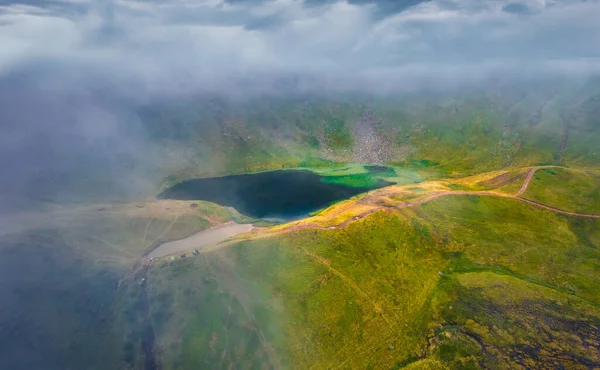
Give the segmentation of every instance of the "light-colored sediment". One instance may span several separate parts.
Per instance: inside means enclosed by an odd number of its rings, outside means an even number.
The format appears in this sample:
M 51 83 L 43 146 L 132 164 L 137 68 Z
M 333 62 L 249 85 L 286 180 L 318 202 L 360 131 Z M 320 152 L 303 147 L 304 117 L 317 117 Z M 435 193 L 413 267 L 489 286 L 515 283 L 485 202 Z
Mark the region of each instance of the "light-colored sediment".
M 253 224 L 239 224 L 231 222 L 204 230 L 183 239 L 168 242 L 164 243 L 150 252 L 146 257 L 150 259 L 163 257 L 181 252 L 189 251 L 225 241 L 224 240 L 242 233 L 250 232 L 253 228 Z

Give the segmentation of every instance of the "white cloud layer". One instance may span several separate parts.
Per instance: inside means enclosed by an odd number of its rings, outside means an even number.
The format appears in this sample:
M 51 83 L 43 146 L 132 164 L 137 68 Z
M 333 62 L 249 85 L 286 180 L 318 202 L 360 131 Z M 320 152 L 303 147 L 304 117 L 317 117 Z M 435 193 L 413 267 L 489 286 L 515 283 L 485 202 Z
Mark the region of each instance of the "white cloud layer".
M 17 200 L 12 194 L 37 194 L 41 183 L 52 191 L 79 183 L 86 192 L 90 189 L 86 181 L 101 184 L 98 189 L 122 188 L 132 194 L 155 182 L 161 157 L 147 140 L 137 107 L 165 98 L 172 101 L 196 99 L 196 92 L 217 91 L 232 97 L 252 96 L 254 92 L 282 95 L 290 91 L 320 92 L 353 91 L 382 94 L 405 90 L 487 86 L 503 83 L 507 77 L 517 80 L 560 75 L 581 76 L 599 72 L 600 60 L 600 1 L 504 0 L 237 0 L 4 0 L 0 5 L 0 195 Z M 152 168 L 133 172 L 129 168 Z M 0 208 L 7 203 L 0 199 Z
M 406 8 L 398 7 L 401 2 L 359 0 L 343 1 L 312 0 L 308 3 L 296 0 L 156 0 L 150 1 L 114 0 L 9 0 L 8 4 L 0 6 L 0 76 L 25 68 L 64 67 L 69 71 L 93 71 L 114 78 L 126 77 L 152 91 L 234 87 L 243 82 L 256 87 L 275 76 L 310 76 L 322 86 L 380 86 L 385 89 L 403 86 L 479 80 L 494 73 L 525 75 L 543 72 L 578 73 L 597 72 L 600 50 L 600 1 L 510 0 L 436 0 L 423 2 L 411 1 Z

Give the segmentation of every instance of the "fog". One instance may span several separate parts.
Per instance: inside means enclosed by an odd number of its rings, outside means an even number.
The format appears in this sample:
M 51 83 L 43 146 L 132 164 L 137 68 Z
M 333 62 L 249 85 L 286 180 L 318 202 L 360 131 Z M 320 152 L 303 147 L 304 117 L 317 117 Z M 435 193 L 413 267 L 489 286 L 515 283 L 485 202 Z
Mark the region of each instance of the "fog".
M 598 109 L 592 109 L 568 122 L 556 106 L 573 104 L 567 99 L 549 102 L 555 91 L 542 83 L 531 97 L 521 92 L 533 82 L 569 82 L 574 96 L 589 78 L 600 75 L 600 0 L 71 0 L 0 0 L 0 273 L 0 369 L 120 368 L 112 364 L 134 363 L 134 342 L 154 369 L 152 314 L 171 330 L 170 310 L 181 309 L 183 314 L 172 322 L 188 323 L 184 299 L 194 289 L 205 291 L 210 276 L 173 273 L 173 290 L 179 299 L 173 308 L 160 298 L 149 301 L 142 280 L 138 259 L 163 240 L 177 239 L 194 226 L 182 220 L 193 213 L 187 203 L 153 202 L 168 175 L 195 167 L 209 155 L 201 176 L 224 175 L 226 150 L 212 157 L 211 146 L 239 146 L 236 171 L 250 162 L 283 167 L 276 159 L 288 148 L 247 148 L 272 143 L 259 137 L 266 132 L 297 151 L 290 156 L 302 157 L 309 144 L 326 153 L 320 133 L 286 130 L 285 122 L 262 122 L 297 119 L 268 105 L 253 117 L 253 131 L 244 136 L 243 119 L 230 119 L 229 140 L 220 142 L 229 127 L 220 127 L 229 103 L 297 97 L 362 97 L 355 111 L 363 111 L 371 96 L 394 97 L 420 92 L 427 97 L 519 85 L 499 121 L 518 117 L 530 128 L 541 121 L 546 105 L 554 109 L 553 127 L 540 129 L 529 150 L 528 165 L 539 160 L 531 152 L 540 146 L 539 163 L 557 153 L 561 160 L 569 137 L 581 141 L 574 154 L 598 160 L 596 136 L 581 120 L 597 125 Z M 230 291 L 229 308 L 212 306 L 246 327 L 245 319 L 231 310 L 235 295 L 251 324 L 252 340 L 239 346 L 230 335 L 236 349 L 255 347 L 254 320 L 245 307 L 261 308 L 264 292 L 254 295 L 243 275 L 231 272 L 241 255 L 233 249 L 205 265 L 221 268 L 219 290 Z M 164 105 L 176 118 L 157 122 L 183 122 L 181 130 L 162 141 L 156 139 L 170 129 L 150 131 L 143 120 L 159 116 Z M 512 147 L 521 149 L 522 135 L 504 127 L 499 132 L 498 155 L 513 158 Z M 362 130 L 374 149 L 384 150 L 398 143 L 395 130 L 382 140 L 369 126 Z M 214 135 L 204 140 L 198 132 L 186 143 L 189 127 L 211 121 Z M 457 108 L 453 123 L 468 115 L 465 110 L 490 108 L 479 101 Z M 210 211 L 204 224 L 219 222 L 218 211 Z M 403 141 L 399 151 L 415 153 L 413 143 Z M 292 252 L 272 260 L 286 267 Z M 314 110 L 315 122 L 329 110 Z M 160 348 L 159 361 L 174 346 Z M 383 155 L 374 158 L 379 164 L 392 157 Z M 219 305 L 220 299 L 210 299 L 207 305 Z M 369 161 L 375 156 L 365 155 L 356 160 Z M 434 125 L 446 117 L 433 117 Z M 192 306 L 201 313 L 206 306 Z M 280 305 L 279 297 L 268 305 Z
M 432 90 L 457 89 L 503 80 L 515 81 L 562 76 L 583 78 L 598 72 L 600 43 L 600 1 L 409 0 L 405 1 L 367 0 L 270 0 L 138 1 L 116 0 L 9 0 L 0 5 L 0 166 L 0 188 L 4 195 L 32 187 L 38 182 L 52 183 L 54 177 L 68 176 L 75 169 L 88 168 L 92 177 L 116 177 L 129 192 L 146 194 L 154 179 L 112 172 L 111 163 L 131 162 L 131 167 L 152 168 L 159 159 L 147 143 L 135 108 L 158 99 L 185 99 L 203 92 L 215 92 L 237 98 L 260 94 L 271 94 L 354 91 L 387 94 L 427 89 Z
M 404 86 L 419 84 L 418 79 L 480 79 L 493 72 L 514 72 L 527 73 L 549 71 L 567 73 L 595 71 L 600 46 L 600 27 L 595 16 L 600 10 L 598 1 L 478 1 L 472 0 L 414 1 L 294 1 L 290 0 L 238 1 L 205 0 L 145 1 L 88 0 L 18 1 L 10 0 L 7 5 L 0 6 L 0 72 L 5 76 L 27 67 L 40 69 L 49 64 L 64 68 L 70 76 L 75 71 L 94 71 L 122 85 L 136 80 L 137 88 L 152 93 L 199 89 L 222 89 L 255 75 L 254 84 L 268 83 L 269 78 L 288 74 L 309 75 L 337 83 L 352 77 L 345 87 L 369 82 L 369 89 L 391 78 L 398 83 L 411 76 Z

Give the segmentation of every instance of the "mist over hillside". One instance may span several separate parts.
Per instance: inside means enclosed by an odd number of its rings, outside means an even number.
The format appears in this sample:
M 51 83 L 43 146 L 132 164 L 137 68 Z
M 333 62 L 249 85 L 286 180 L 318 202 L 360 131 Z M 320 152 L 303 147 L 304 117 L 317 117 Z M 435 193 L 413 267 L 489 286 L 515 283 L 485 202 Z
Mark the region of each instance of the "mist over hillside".
M 198 2 L 68 1 L 9 1 L 0 6 L 2 26 L 0 64 L 2 144 L 2 190 L 27 194 L 49 188 L 48 200 L 61 188 L 79 187 L 80 192 L 150 195 L 166 176 L 188 172 L 187 167 L 199 165 L 198 174 L 220 174 L 298 164 L 305 157 L 344 161 L 349 159 L 350 138 L 328 141 L 327 135 L 351 135 L 356 120 L 369 108 L 376 115 L 387 115 L 384 123 L 391 131 L 407 134 L 405 151 L 444 164 L 430 149 L 423 148 L 425 137 L 408 133 L 407 127 L 419 125 L 438 127 L 455 123 L 466 125 L 477 116 L 486 124 L 516 128 L 506 135 L 528 136 L 523 130 L 546 136 L 561 148 L 558 117 L 585 122 L 573 124 L 573 131 L 595 131 L 589 117 L 598 88 L 592 77 L 597 74 L 597 40 L 598 26 L 592 16 L 599 8 L 597 2 L 525 2 L 419 1 L 409 2 L 363 1 L 204 1 Z M 235 144 L 236 134 L 252 138 Z M 250 153 L 248 148 L 262 147 L 262 153 Z M 452 147 L 465 146 L 459 139 Z M 557 161 L 547 156 L 538 161 Z M 585 155 L 576 151 L 571 158 Z
M 592 164 L 598 161 L 600 154 L 595 145 L 600 133 L 595 111 L 600 93 L 600 83 L 594 78 L 574 79 L 563 76 L 526 82 L 498 83 L 436 92 L 421 90 L 380 94 L 367 94 L 358 90 L 306 92 L 289 85 L 277 96 L 270 93 L 252 93 L 242 97 L 206 92 L 173 96 L 147 96 L 141 98 L 94 78 L 85 85 L 55 82 L 55 78 L 4 77 L 1 116 L 4 133 L 2 149 L 3 175 L 0 182 L 4 196 L 11 195 L 5 204 L 26 205 L 29 200 L 47 202 L 86 202 L 104 199 L 139 199 L 157 194 L 163 185 L 192 178 L 304 166 L 323 166 L 337 163 L 358 162 L 419 167 L 423 160 L 440 174 L 462 175 L 505 168 L 512 165 L 562 164 Z
M 0 369 L 29 370 L 79 369 L 372 368 L 421 369 L 508 368 L 600 368 L 600 214 L 600 0 L 3 0 L 0 9 Z M 203 182 L 223 204 L 202 194 L 164 200 L 165 190 L 191 179 L 241 175 Z M 281 211 L 294 205 L 299 213 L 283 218 L 261 209 L 257 217 L 239 212 L 272 196 Z M 306 197 L 338 187 L 345 196 L 306 208 Z M 292 172 L 315 181 L 313 188 L 280 180 Z M 261 177 L 253 173 L 291 169 L 305 171 L 278 171 Z M 260 178 L 273 179 L 267 188 Z
M 128 1 L 10 1 L 0 6 L 2 25 L 0 64 L 2 144 L 2 190 L 28 194 L 50 188 L 48 198 L 61 189 L 87 181 L 78 191 L 148 195 L 161 179 L 198 162 L 206 173 L 222 174 L 255 168 L 250 157 L 283 157 L 282 164 L 297 165 L 302 151 L 315 149 L 314 141 L 332 130 L 353 131 L 353 123 L 374 100 L 402 102 L 385 123 L 391 127 L 406 126 L 420 122 L 456 120 L 460 104 L 472 104 L 481 115 L 513 109 L 513 117 L 491 117 L 500 121 L 485 123 L 521 125 L 523 120 L 557 120 L 547 115 L 542 106 L 552 100 L 554 116 L 592 99 L 597 90 L 585 91 L 585 81 L 597 72 L 595 38 L 587 36 L 598 32 L 598 24 L 589 16 L 597 10 L 597 2 L 505 2 L 437 1 L 392 3 L 383 1 L 205 1 L 192 4 L 184 1 L 143 3 Z M 245 146 L 265 146 L 262 154 L 253 154 L 242 148 L 230 155 L 241 163 L 229 164 L 214 157 L 229 149 L 219 147 L 218 141 L 234 120 L 248 121 L 248 136 L 268 136 Z M 326 154 L 350 143 L 331 143 L 338 148 L 323 148 L 310 156 L 347 161 L 342 153 Z M 263 131 L 283 126 L 281 137 L 270 137 Z M 418 104 L 442 105 L 424 111 Z M 257 166 L 261 168 L 277 168 L 279 162 Z M 184 140 L 185 144 L 165 143 L 165 139 Z M 455 109 L 443 106 L 454 98 Z M 198 142 L 212 141 L 212 148 Z M 163 141 L 157 148 L 152 138 Z

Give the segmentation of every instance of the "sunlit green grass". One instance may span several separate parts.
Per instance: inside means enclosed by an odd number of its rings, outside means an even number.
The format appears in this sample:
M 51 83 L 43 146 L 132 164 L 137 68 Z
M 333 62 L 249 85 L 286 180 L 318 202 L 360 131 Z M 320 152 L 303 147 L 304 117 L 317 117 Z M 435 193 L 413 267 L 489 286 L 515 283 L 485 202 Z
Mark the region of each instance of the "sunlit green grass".
M 246 368 L 276 362 L 296 368 L 329 368 L 337 366 L 353 368 L 448 368 L 508 367 L 520 364 L 519 357 L 531 368 L 548 361 L 560 366 L 571 366 L 578 362 L 598 363 L 597 353 L 571 341 L 573 335 L 594 344 L 593 328 L 598 325 L 598 285 L 600 221 L 563 216 L 511 199 L 459 196 L 448 196 L 401 212 L 381 211 L 339 230 L 308 230 L 234 245 L 206 255 L 153 268 L 150 283 L 154 307 L 169 313 L 155 316 L 156 328 L 167 328 L 159 335 L 162 344 L 172 346 L 163 356 L 168 369 L 183 363 L 219 368 L 230 366 Z M 535 320 L 550 316 L 563 326 L 548 328 Z M 546 348 L 548 352 L 535 358 L 523 346 Z M 236 321 L 225 324 L 228 312 L 235 312 Z M 571 327 L 568 320 L 576 320 L 579 324 Z
M 600 214 L 600 170 L 573 170 L 561 168 L 546 168 L 537 171 L 529 186 L 523 196 L 534 201 L 569 211 L 582 213 L 595 214 Z
M 597 271 L 599 266 L 600 254 L 596 248 L 590 248 L 597 242 L 600 232 L 600 220 L 577 218 L 562 215 L 514 200 L 488 197 L 448 196 L 423 204 L 416 214 L 435 225 L 437 232 L 449 239 L 447 246 L 448 251 L 464 253 L 469 260 L 483 265 L 492 266 L 500 265 L 516 274 L 543 281 L 566 291 L 568 285 L 573 286 L 578 295 L 600 305 L 600 295 L 596 288 L 600 283 Z
M 600 359 L 600 352 L 597 348 L 597 329 L 600 324 L 600 310 L 572 295 L 506 275 L 498 275 L 491 272 L 454 273 L 444 278 L 432 301 L 432 318 L 441 325 L 434 327 L 430 348 L 430 357 L 437 359 L 453 369 L 476 368 L 581 368 L 587 363 L 597 363 Z

